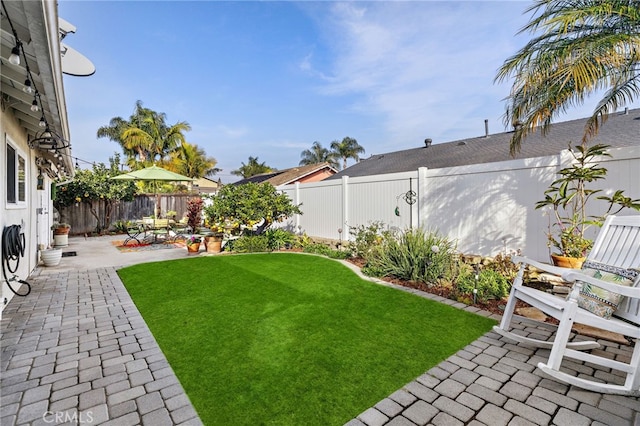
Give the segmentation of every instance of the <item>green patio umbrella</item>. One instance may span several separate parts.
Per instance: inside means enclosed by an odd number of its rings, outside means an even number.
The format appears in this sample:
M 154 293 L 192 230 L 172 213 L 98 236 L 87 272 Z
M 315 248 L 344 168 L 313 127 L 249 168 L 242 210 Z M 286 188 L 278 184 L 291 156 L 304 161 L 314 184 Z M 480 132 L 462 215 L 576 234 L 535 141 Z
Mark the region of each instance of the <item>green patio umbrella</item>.
M 157 192 L 157 181 L 193 181 L 192 178 L 170 171 L 154 165 L 149 167 L 116 176 L 111 178 L 115 180 L 137 180 L 154 182 L 157 209 L 156 213 L 156 217 L 160 215 L 160 199 Z

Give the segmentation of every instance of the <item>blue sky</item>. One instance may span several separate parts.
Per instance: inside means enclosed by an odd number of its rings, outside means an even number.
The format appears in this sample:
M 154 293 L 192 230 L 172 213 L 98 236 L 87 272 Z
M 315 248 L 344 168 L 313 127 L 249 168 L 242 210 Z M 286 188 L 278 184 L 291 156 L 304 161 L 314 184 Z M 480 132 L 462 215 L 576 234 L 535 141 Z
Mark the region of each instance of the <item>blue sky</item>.
M 524 12 L 530 1 L 444 1 L 309 2 L 191 1 L 59 1 L 59 15 L 77 27 L 77 33 L 68 35 L 64 42 L 87 56 L 96 65 L 96 73 L 89 77 L 65 76 L 64 83 L 74 156 L 87 161 L 106 162 L 120 146 L 106 139 L 96 139 L 96 130 L 116 116 L 130 117 L 137 99 L 153 110 L 166 113 L 168 124 L 186 120 L 192 127 L 186 139 L 217 159 L 223 183 L 239 179 L 229 173 L 253 156 L 272 167 L 281 169 L 298 166 L 301 152 L 317 141 L 328 148 L 331 141 L 353 136 L 366 150 L 364 156 L 421 146 L 426 137 L 437 143 L 484 135 L 484 119 L 488 119 L 490 134 L 505 131 L 502 116 L 510 86 L 494 84 L 496 70 L 531 37 L 515 34 L 529 21 Z M 588 116 L 596 101 L 571 110 L 562 120 Z

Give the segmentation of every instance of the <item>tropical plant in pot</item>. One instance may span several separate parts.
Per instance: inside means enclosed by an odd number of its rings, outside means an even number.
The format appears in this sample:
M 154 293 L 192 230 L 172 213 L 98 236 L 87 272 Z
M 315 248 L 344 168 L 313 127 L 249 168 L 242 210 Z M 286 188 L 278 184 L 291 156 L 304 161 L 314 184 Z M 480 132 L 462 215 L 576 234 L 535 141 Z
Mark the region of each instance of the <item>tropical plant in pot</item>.
M 69 233 L 70 229 L 70 225 L 66 223 L 59 223 L 57 222 L 52 224 L 51 228 L 54 232 L 54 235 L 64 235 Z
M 201 242 L 202 240 L 200 236 L 196 235 L 191 235 L 191 236 L 187 238 L 185 242 L 187 247 L 188 252 L 198 252 L 200 247 Z
M 191 197 L 187 202 L 187 209 L 186 213 L 187 219 L 187 226 L 191 229 L 193 233 L 196 233 L 202 221 L 202 216 L 203 202 L 202 198 L 198 197 Z
M 579 268 L 582 262 L 593 245 L 593 241 L 585 236 L 587 229 L 592 226 L 601 226 L 607 216 L 617 213 L 626 208 L 640 210 L 640 199 L 634 200 L 624 195 L 623 190 L 615 190 L 611 196 L 603 195 L 601 189 L 588 188 L 587 185 L 606 178 L 607 170 L 598 163 L 598 158 L 611 157 L 607 150 L 610 146 L 602 144 L 590 146 L 583 145 L 569 146 L 569 150 L 573 158 L 572 164 L 560 170 L 557 179 L 553 181 L 545 192 L 545 198 L 536 203 L 535 209 L 551 209 L 547 234 L 549 249 L 555 249 L 556 253 L 550 253 L 555 265 L 562 261 L 558 258 L 578 259 L 575 261 L 568 260 L 565 266 Z M 588 208 L 594 200 L 601 200 L 606 207 L 603 214 L 592 214 Z M 601 206 L 599 211 L 604 211 Z

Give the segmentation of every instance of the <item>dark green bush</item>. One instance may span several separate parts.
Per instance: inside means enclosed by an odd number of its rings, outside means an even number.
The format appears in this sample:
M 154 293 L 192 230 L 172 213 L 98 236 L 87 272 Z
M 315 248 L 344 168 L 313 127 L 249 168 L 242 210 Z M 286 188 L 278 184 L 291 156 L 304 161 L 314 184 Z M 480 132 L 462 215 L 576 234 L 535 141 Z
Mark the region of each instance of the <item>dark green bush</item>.
M 345 251 L 335 250 L 323 244 L 308 244 L 303 247 L 303 251 L 306 253 L 310 253 L 323 255 L 331 258 L 338 259 L 345 259 L 351 257 L 350 253 Z
M 269 241 L 267 237 L 263 235 L 245 235 L 233 241 L 232 251 L 240 253 L 267 252 L 271 251 L 269 247 Z

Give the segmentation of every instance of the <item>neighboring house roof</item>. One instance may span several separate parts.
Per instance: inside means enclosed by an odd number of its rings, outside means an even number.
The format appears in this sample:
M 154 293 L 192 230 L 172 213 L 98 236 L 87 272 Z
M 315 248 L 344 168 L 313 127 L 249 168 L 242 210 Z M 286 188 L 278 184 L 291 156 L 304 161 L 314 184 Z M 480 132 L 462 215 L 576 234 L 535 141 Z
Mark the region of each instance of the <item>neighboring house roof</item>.
M 215 181 L 206 177 L 202 177 L 197 179 L 192 182 L 193 187 L 198 190 L 199 193 L 214 193 L 218 191 L 222 186 L 221 180 Z
M 328 162 L 296 167 L 252 176 L 231 184 L 236 185 L 251 183 L 258 183 L 267 182 L 275 186 L 290 184 L 297 182 L 306 182 L 323 180 L 338 172 Z
M 434 144 L 406 150 L 374 155 L 355 164 L 327 179 L 338 179 L 344 176 L 355 177 L 417 170 L 420 166 L 432 169 L 504 161 L 527 158 L 555 155 L 568 148 L 570 142 L 573 147 L 581 142 L 587 118 L 555 123 L 545 137 L 540 130 L 525 139 L 518 154 L 511 156 L 509 150 L 509 143 L 513 132 L 493 134 L 487 136 L 464 139 L 451 142 Z M 608 119 L 600 129 L 598 134 L 589 141 L 590 145 L 600 143 L 618 147 L 624 147 L 640 145 L 640 108 L 608 115 Z

